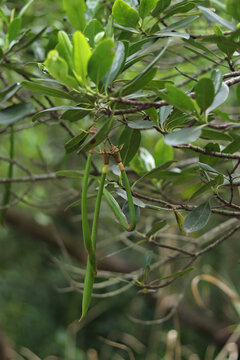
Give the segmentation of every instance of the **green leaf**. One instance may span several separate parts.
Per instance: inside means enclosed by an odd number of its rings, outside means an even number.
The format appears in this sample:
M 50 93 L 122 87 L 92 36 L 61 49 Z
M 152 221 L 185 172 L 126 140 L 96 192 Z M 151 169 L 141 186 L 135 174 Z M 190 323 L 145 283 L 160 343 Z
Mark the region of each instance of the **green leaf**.
M 231 16 L 239 22 L 240 20 L 240 2 L 237 0 L 227 0 L 226 9 Z
M 122 159 L 122 161 L 124 165 L 128 165 L 137 152 L 139 148 L 141 140 L 141 132 L 138 130 L 132 129 L 128 127 L 125 127 L 120 136 L 118 143 L 123 146 L 120 152 Z
M 85 110 L 84 108 L 80 108 L 76 106 L 70 106 L 64 105 L 66 106 L 59 106 L 45 109 L 39 112 L 33 116 L 32 121 L 35 121 L 41 117 L 49 113 L 58 111 L 71 110 Z
M 125 1 L 121 0 L 116 0 L 114 3 L 112 10 L 112 14 L 114 19 L 119 25 L 123 26 L 136 28 L 138 24 L 139 17 L 138 14 L 135 9 L 128 5 Z
M 220 89 L 221 89 L 223 77 L 222 76 L 222 72 L 218 69 L 214 69 L 211 73 L 211 78 L 213 82 L 215 91 L 215 94 L 217 94 Z
M 173 32 L 164 30 L 159 32 L 158 32 L 154 34 L 156 36 L 161 38 L 161 37 L 165 38 L 166 37 L 179 37 L 185 39 L 189 39 L 190 37 L 191 36 L 187 33 L 183 33 L 172 31 Z
M 209 202 L 206 202 L 200 205 L 192 211 L 190 213 L 185 219 L 183 226 L 185 232 L 190 233 L 198 231 L 205 227 L 209 220 L 211 214 L 211 210 Z
M 186 27 L 197 19 L 199 18 L 198 14 L 197 16 L 190 16 L 182 20 L 176 22 L 166 27 L 162 32 L 167 32 L 175 30 L 182 28 L 186 28 Z
M 59 31 L 58 34 L 58 43 L 56 47 L 56 49 L 61 57 L 65 60 L 68 65 L 69 69 L 72 70 L 73 68 L 73 49 L 71 41 L 69 39 L 68 35 L 63 31 Z
M 121 225 L 125 228 L 127 228 L 128 227 L 128 223 L 126 217 L 122 211 L 119 205 L 115 199 L 111 194 L 105 187 L 103 190 L 103 194 L 107 203 L 111 209 L 114 215 Z
M 87 25 L 84 31 L 84 35 L 89 39 L 89 43 L 91 47 L 94 47 L 94 39 L 97 34 L 104 31 L 104 28 L 100 22 L 96 19 L 92 19 Z
M 165 144 L 164 141 L 164 137 L 161 137 L 155 146 L 154 151 L 154 155 L 155 163 L 157 166 L 163 163 L 170 161 L 172 161 L 174 157 L 174 151 L 172 147 Z
M 206 19 L 214 23 L 218 23 L 227 28 L 230 30 L 236 30 L 236 27 L 231 23 L 221 17 L 213 12 L 209 9 L 205 7 L 199 6 L 198 5 L 198 9 L 202 11 L 203 15 L 207 18 Z
M 165 19 L 170 17 L 176 14 L 180 13 L 184 13 L 188 12 L 194 8 L 195 7 L 195 3 L 190 1 L 187 2 L 184 0 L 170 7 L 169 10 L 166 11 L 164 17 L 161 18 L 164 19 Z
M 94 135 L 86 139 L 80 147 L 79 152 L 84 152 L 88 151 L 93 148 L 100 144 L 103 140 L 105 140 L 112 127 L 113 123 L 113 115 L 110 119 L 108 118 L 106 119 Z
M 65 147 L 66 153 L 70 153 L 74 151 L 84 142 L 88 135 L 88 132 L 84 131 L 81 131 L 80 134 L 79 134 L 71 139 L 66 143 L 65 142 Z
M 220 90 L 218 92 L 215 97 L 213 102 L 210 107 L 206 110 L 206 116 L 208 116 L 208 115 L 211 111 L 215 109 L 221 105 L 227 100 L 229 93 L 229 87 L 224 83 L 222 83 Z
M 194 89 L 195 91 L 195 96 L 197 103 L 201 109 L 203 111 L 204 111 L 208 108 L 209 108 L 213 101 L 215 96 L 215 91 L 213 83 L 211 79 L 207 78 L 202 78 L 197 84 Z
M 171 1 L 172 0 L 159 0 L 156 5 L 152 12 L 152 15 L 155 16 L 159 15 L 162 11 L 163 11 L 170 5 Z
M 22 21 L 21 17 L 16 17 L 10 24 L 8 30 L 8 38 L 10 44 L 17 36 L 21 28 L 21 25 Z
M 154 76 L 156 72 L 156 69 L 154 69 L 154 66 L 163 55 L 165 52 L 167 48 L 170 43 L 170 41 L 168 41 L 166 45 L 148 66 L 139 74 L 135 77 L 122 88 L 119 89 L 115 95 L 120 92 L 122 96 L 123 95 L 126 95 L 134 92 L 140 89 L 146 85 Z
M 183 200 L 187 200 L 191 199 L 194 193 L 201 188 L 202 184 L 203 183 L 196 183 L 198 184 L 193 184 L 187 187 L 182 191 L 181 196 Z
M 76 81 L 73 77 L 68 74 L 68 66 L 65 60 L 59 56 L 58 51 L 56 50 L 51 50 L 48 54 L 47 58 L 44 63 L 44 64 L 47 68 L 51 76 L 52 76 L 59 81 L 71 88 L 78 88 L 78 85 Z
M 66 92 L 54 88 L 41 85 L 33 82 L 27 81 L 22 81 L 20 85 L 34 92 L 39 93 L 43 95 L 51 96 L 61 98 L 63 99 L 74 100 L 74 98 Z
M 165 176 L 165 172 L 163 170 L 167 169 L 175 161 L 168 161 L 154 168 L 146 173 L 141 177 L 137 180 L 135 182 L 133 186 L 133 187 L 140 182 L 147 179 L 151 179 L 153 178 L 159 180 L 161 180 L 161 175 L 164 174 Z M 170 175 L 169 172 L 168 175 Z
M 225 147 L 223 151 L 221 152 L 225 153 L 232 154 L 240 150 L 240 136 L 238 136 L 235 140 Z
M 85 37 L 80 31 L 76 31 L 73 35 L 73 51 L 74 71 L 75 75 L 80 83 L 86 84 L 85 83 L 85 82 L 87 74 L 87 70 L 88 62 L 91 56 L 91 50 L 86 38 Z
M 79 120 L 83 118 L 87 115 L 92 111 L 91 106 L 87 106 L 87 108 L 80 108 L 80 107 L 75 110 L 71 109 L 67 110 L 61 115 L 61 119 L 67 120 L 71 122 L 74 122 Z
M 20 86 L 20 84 L 18 83 L 12 83 L 5 88 L 0 91 L 0 103 L 3 103 L 7 101 L 19 90 Z
M 157 72 L 157 67 L 153 67 L 155 68 L 150 68 L 146 73 L 145 71 L 138 75 L 132 80 L 128 83 L 120 90 L 121 96 L 125 96 L 136 92 L 141 89 L 145 86 L 153 79 Z
M 133 202 L 136 207 L 145 208 L 146 208 L 146 204 L 141 200 L 135 197 L 133 197 Z M 118 195 L 122 198 L 127 201 L 128 199 L 126 191 L 122 189 L 117 189 L 116 191 L 117 195 Z
M 22 17 L 28 9 L 30 6 L 34 1 L 35 0 L 29 0 L 23 7 L 20 11 L 19 13 L 19 17 Z
M 142 120 L 138 120 L 136 121 L 128 121 L 128 127 L 134 129 L 138 129 L 140 130 L 153 128 L 155 125 L 156 124 L 152 121 Z
M 175 131 L 170 133 L 165 136 L 164 141 L 167 145 L 171 145 L 172 146 L 177 145 L 188 144 L 195 141 L 201 136 L 202 128 L 203 127 L 200 126 L 196 127 L 192 127 L 179 130 Z
M 126 48 L 123 42 L 119 41 L 116 44 L 115 56 L 112 64 L 111 67 L 102 80 L 102 81 L 106 88 L 113 82 L 120 72 L 124 65 L 126 58 Z
M 29 103 L 27 103 L 21 102 L 23 103 L 16 104 L 8 107 L 2 110 L 0 110 L 0 125 L 4 125 L 7 126 L 15 123 L 25 118 L 34 108 L 33 104 Z
M 89 76 L 93 82 L 98 85 L 100 81 L 107 72 L 111 66 L 113 62 L 115 54 L 115 47 L 114 43 L 112 39 L 106 39 L 102 41 L 101 41 L 95 49 L 90 58 L 88 65 L 88 70 Z
M 170 104 L 169 106 L 165 106 L 161 107 L 160 106 L 159 115 L 160 124 L 163 125 L 169 116 L 171 112 L 172 108 L 172 107 Z
M 150 12 L 155 6 L 157 4 L 158 0 L 141 0 L 140 5 L 138 11 L 141 18 L 144 19 Z
M 160 231 L 161 230 L 166 228 L 167 222 L 166 220 L 160 220 L 162 221 L 155 222 L 152 226 L 151 230 L 147 232 L 146 236 L 149 237 L 154 235 Z
M 232 141 L 232 137 L 229 135 L 220 131 L 218 131 L 206 128 L 203 128 L 201 138 L 213 140 L 219 140 L 228 141 Z
M 166 87 L 168 92 L 167 97 L 169 103 L 181 111 L 186 112 L 191 112 L 195 111 L 195 107 L 193 102 L 190 97 L 186 95 L 183 91 L 173 85 L 167 84 Z
M 199 154 L 199 160 L 201 163 L 205 163 L 211 166 L 214 166 L 218 160 L 219 159 L 210 155 Z M 213 152 L 219 152 L 220 150 L 219 144 L 217 143 L 208 143 L 204 148 L 205 150 Z
M 83 31 L 86 25 L 86 22 L 84 13 L 86 9 L 86 5 L 84 0 L 63 0 L 63 6 L 67 16 L 72 25 L 77 29 L 81 31 Z

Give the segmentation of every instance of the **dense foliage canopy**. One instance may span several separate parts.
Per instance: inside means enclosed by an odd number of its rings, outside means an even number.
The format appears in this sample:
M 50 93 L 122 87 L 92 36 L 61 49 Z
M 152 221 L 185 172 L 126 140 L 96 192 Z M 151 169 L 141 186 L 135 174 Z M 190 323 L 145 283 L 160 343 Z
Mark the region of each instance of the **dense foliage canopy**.
M 15 347 L 20 359 L 39 359 L 34 352 L 42 359 L 113 359 L 237 359 L 240 333 L 238 325 L 240 313 L 238 281 L 239 277 L 240 155 L 240 127 L 239 123 L 240 81 L 240 0 L 121 0 L 5 1 L 0 2 L 0 130 L 1 142 L 0 165 L 0 195 L 1 249 L 0 282 L 1 326 Z M 200 336 L 202 331 L 208 342 Z

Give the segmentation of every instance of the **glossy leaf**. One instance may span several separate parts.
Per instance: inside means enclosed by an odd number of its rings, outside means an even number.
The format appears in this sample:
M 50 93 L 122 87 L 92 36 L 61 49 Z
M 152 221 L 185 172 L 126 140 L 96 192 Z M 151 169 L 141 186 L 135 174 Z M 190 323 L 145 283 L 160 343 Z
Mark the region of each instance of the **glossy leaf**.
M 8 38 L 10 44 L 17 36 L 21 28 L 21 25 L 22 21 L 21 17 L 16 17 L 10 24 L 8 30 Z
M 190 16 L 186 18 L 176 22 L 166 27 L 163 31 L 164 33 L 165 31 L 167 32 L 183 28 L 185 28 L 190 24 L 199 18 L 198 14 L 197 16 Z
M 97 34 L 105 30 L 104 29 L 104 28 L 100 22 L 96 19 L 92 19 L 87 25 L 85 28 L 84 33 L 84 34 L 89 41 L 89 45 L 92 47 L 94 47 L 94 39 Z
M 122 26 L 131 27 L 136 28 L 138 23 L 139 18 L 138 14 L 135 9 L 128 5 L 125 1 L 121 0 L 116 0 L 114 3 L 112 10 L 113 17 L 116 22 L 117 23 Z
M 160 58 L 162 57 L 166 50 L 170 42 L 169 40 L 166 45 L 154 59 L 145 69 L 122 88 L 120 90 L 121 94 L 124 95 L 135 92 L 152 80 L 156 72 L 156 68 L 155 70 L 154 67 L 157 63 Z
M 163 125 L 169 116 L 171 112 L 172 108 L 172 106 L 170 105 L 168 106 L 164 106 L 160 107 L 159 112 L 159 116 L 160 124 Z
M 183 225 L 184 230 L 188 233 L 190 233 L 198 231 L 205 227 L 209 220 L 211 213 L 209 202 L 205 202 L 190 212 L 190 213 L 186 218 Z
M 140 5 L 138 11 L 141 18 L 144 19 L 150 12 L 155 6 L 157 4 L 158 0 L 141 0 Z
M 123 146 L 120 152 L 122 159 L 122 161 L 124 165 L 128 165 L 137 152 L 140 145 L 141 139 L 141 132 L 138 130 L 132 129 L 128 127 L 125 127 L 120 136 L 119 141 L 119 146 L 123 145 Z
M 121 90 L 121 96 L 125 96 L 136 92 L 141 89 L 145 86 L 153 79 L 157 72 L 157 67 L 153 67 L 155 68 L 151 68 L 146 72 L 144 71 L 141 75 L 141 76 L 138 75 L 132 80 L 124 86 Z
M 18 83 L 12 83 L 5 88 L 0 91 L 0 103 L 3 103 L 9 100 L 17 92 L 20 88 L 20 84 Z
M 188 144 L 195 141 L 200 137 L 202 130 L 203 129 L 199 126 L 200 127 L 192 127 L 179 130 L 172 132 L 166 135 L 164 139 L 164 142 L 168 145 L 174 146 L 175 145 Z
M 105 75 L 102 81 L 106 89 L 113 81 L 118 75 L 124 65 L 126 57 L 126 48 L 123 42 L 119 41 L 116 43 L 115 56 L 113 62 L 110 69 L 109 70 Z
M 73 47 L 71 42 L 69 39 L 68 35 L 63 31 L 59 31 L 58 34 L 58 43 L 56 47 L 56 49 L 61 57 L 66 61 L 70 70 L 73 68 Z
M 217 131 L 212 129 L 204 128 L 202 130 L 201 138 L 213 140 L 219 140 L 228 141 L 232 141 L 232 137 L 226 133 L 224 133 L 221 131 Z
M 234 153 L 240 150 L 240 136 L 237 137 L 237 138 L 224 148 L 222 152 L 225 153 L 233 154 Z
M 229 29 L 230 30 L 236 30 L 236 27 L 231 23 L 221 17 L 213 12 L 209 9 L 205 7 L 199 6 L 198 5 L 199 10 L 201 10 L 204 16 L 210 21 L 214 23 L 218 23 L 223 26 Z
M 164 17 L 161 19 L 165 19 L 170 17 L 176 14 L 181 13 L 186 13 L 193 9 L 195 7 L 195 3 L 191 1 L 187 1 L 187 3 L 185 0 L 180 2 L 176 4 L 175 4 L 168 9 L 165 13 Z
M 91 149 L 95 147 L 101 143 L 106 137 L 110 131 L 112 127 L 113 123 L 113 117 L 109 118 L 111 119 L 107 118 L 102 124 L 94 135 L 88 138 L 84 142 L 80 147 L 79 152 L 84 151 L 82 152 L 86 152 Z
M 93 82 L 98 85 L 100 81 L 110 68 L 113 62 L 115 54 L 115 47 L 114 43 L 112 39 L 106 39 L 102 41 L 101 41 L 97 47 L 95 49 L 90 58 L 88 65 L 88 72 L 89 76 Z
M 191 112 L 195 111 L 195 107 L 193 102 L 190 98 L 190 97 L 186 95 L 183 91 L 176 87 L 172 85 L 168 84 L 166 87 L 168 92 L 167 96 L 168 102 L 176 108 L 184 112 L 184 111 Z
M 80 134 L 79 134 L 71 139 L 66 143 L 65 144 L 65 149 L 67 153 L 70 153 L 76 150 L 85 140 L 88 135 L 89 134 L 85 131 L 81 131 Z
M 172 0 L 158 0 L 158 1 L 155 7 L 152 12 L 152 15 L 155 16 L 156 16 L 163 11 L 170 5 L 171 1 Z
M 222 76 L 222 72 L 218 69 L 214 69 L 211 74 L 211 78 L 213 82 L 215 91 L 215 94 L 217 94 L 219 90 L 220 90 L 222 85 L 222 81 L 223 77 Z
M 202 163 L 209 164 L 207 165 L 213 166 L 215 165 L 218 160 L 219 159 L 210 155 L 199 154 L 199 161 Z M 213 143 L 209 142 L 204 148 L 206 150 L 212 152 L 219 152 L 220 150 L 219 144 L 217 143 Z
M 91 50 L 87 40 L 83 34 L 79 31 L 76 31 L 73 35 L 73 54 L 74 68 L 74 72 L 79 82 L 85 84 L 87 73 L 88 62 L 91 56 Z
M 213 110 L 217 108 L 221 105 L 227 100 L 229 93 L 229 87 L 224 83 L 222 83 L 222 85 L 220 89 L 216 95 L 213 102 L 210 107 L 206 110 L 206 115 L 207 115 Z
M 86 110 L 75 106 L 69 106 L 65 105 L 67 106 L 60 106 L 46 109 L 39 112 L 33 116 L 32 120 L 35 121 L 40 118 L 40 117 L 52 112 L 68 110 Z
M 69 76 L 69 71 L 68 66 L 65 60 L 59 56 L 57 50 L 51 50 L 48 54 L 47 58 L 44 63 L 48 70 L 51 75 L 56 79 L 71 88 L 78 88 L 78 85 L 75 79 L 70 75 Z
M 147 179 L 153 179 L 161 180 L 161 175 L 163 171 L 164 170 L 168 168 L 175 161 L 168 161 L 152 169 L 143 175 L 142 177 L 135 181 L 134 186 L 140 182 Z
M 84 13 L 86 9 L 86 5 L 84 0 L 63 0 L 63 6 L 67 16 L 69 20 L 75 28 L 81 31 L 83 31 L 86 25 L 86 22 Z
M 27 81 L 23 81 L 20 85 L 34 92 L 44 95 L 56 97 L 64 99 L 73 100 L 74 100 L 74 98 L 66 92 L 63 91 L 58 89 L 41 85 L 33 82 Z
M 28 116 L 28 115 L 34 108 L 33 104 L 29 103 L 22 103 L 16 104 L 8 107 L 4 109 L 0 110 L 0 125 L 4 125 L 7 126 L 15 123 L 23 119 Z
M 204 111 L 208 108 L 209 108 L 213 101 L 214 100 L 215 92 L 214 86 L 212 80 L 208 78 L 202 78 L 201 81 L 200 79 L 194 89 L 195 91 L 195 97 L 198 104 L 202 111 Z
M 122 211 L 119 205 L 115 199 L 111 194 L 105 187 L 103 190 L 103 194 L 107 203 L 111 209 L 114 215 L 121 225 L 122 226 L 125 228 L 129 227 L 128 226 L 128 223 L 126 217 Z

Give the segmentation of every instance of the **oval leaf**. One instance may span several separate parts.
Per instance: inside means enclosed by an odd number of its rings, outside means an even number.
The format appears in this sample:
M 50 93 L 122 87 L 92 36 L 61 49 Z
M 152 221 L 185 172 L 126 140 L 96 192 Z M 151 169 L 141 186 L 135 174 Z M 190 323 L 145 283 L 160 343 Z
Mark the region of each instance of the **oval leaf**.
M 90 58 L 88 65 L 88 73 L 90 77 L 93 82 L 98 85 L 100 81 L 109 69 L 112 64 L 114 58 L 115 52 L 114 47 L 115 47 L 114 43 L 112 39 L 106 39 L 102 41 L 101 41 L 97 47 L 95 49 L 91 57 Z
M 206 202 L 200 205 L 192 211 L 191 212 L 186 218 L 183 225 L 184 230 L 188 233 L 195 232 L 200 230 L 207 224 L 211 214 L 211 211 L 209 202 Z
M 130 6 L 124 1 L 122 0 L 116 0 L 113 6 L 112 11 L 113 17 L 116 22 L 117 23 L 122 26 L 131 27 L 136 28 L 139 18 L 138 13 Z
M 202 130 L 202 128 L 200 127 L 190 127 L 192 128 L 187 128 L 175 131 L 166 135 L 164 139 L 165 144 L 173 146 L 176 145 L 188 144 L 195 141 L 200 137 Z
M 202 78 L 197 84 L 195 87 L 195 97 L 198 104 L 202 111 L 205 111 L 212 103 L 214 99 L 215 93 L 215 91 L 213 83 L 211 79 L 207 78 Z

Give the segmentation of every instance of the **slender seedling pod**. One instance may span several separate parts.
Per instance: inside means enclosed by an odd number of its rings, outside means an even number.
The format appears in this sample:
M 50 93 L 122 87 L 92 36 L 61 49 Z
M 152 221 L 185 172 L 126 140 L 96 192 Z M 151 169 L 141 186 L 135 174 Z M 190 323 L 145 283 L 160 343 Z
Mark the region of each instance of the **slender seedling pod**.
M 92 158 L 92 153 L 90 152 L 87 159 L 84 175 L 83 179 L 82 192 L 81 205 L 82 223 L 82 227 L 84 243 L 87 253 L 88 251 L 89 259 L 93 268 L 93 271 L 96 272 L 96 258 L 94 250 L 92 246 L 90 228 L 87 215 L 87 191 L 89 175 L 91 166 Z
M 106 175 L 108 170 L 109 158 L 109 154 L 105 153 L 103 153 L 104 167 L 103 165 L 99 186 L 96 202 L 95 207 L 94 217 L 93 221 L 91 237 L 91 241 L 94 251 L 96 251 L 96 243 L 98 224 L 99 216 L 101 203 Z
M 129 208 L 130 222 L 128 225 L 128 226 L 127 230 L 130 231 L 134 230 L 136 226 L 136 216 L 135 211 L 132 194 L 130 185 L 121 157 L 119 149 L 117 147 L 113 147 L 113 152 L 112 154 L 120 169 L 123 182 L 127 195 L 128 205 Z
M 109 158 L 109 154 L 103 154 L 104 164 L 100 180 L 95 207 L 94 216 L 91 235 L 91 246 L 95 256 L 96 252 L 96 243 L 98 224 L 100 209 L 104 186 L 106 176 L 108 169 Z M 97 274 L 96 270 L 92 265 L 91 261 L 90 256 L 88 258 L 85 277 L 83 295 L 81 320 L 86 314 L 88 310 L 91 300 L 91 296 L 94 282 L 94 278 Z M 89 231 L 89 224 L 88 229 Z
M 8 205 L 10 198 L 11 185 L 12 183 L 10 182 L 8 183 L 6 183 L 2 201 L 2 206 L 4 206 Z M 14 130 L 12 125 L 10 128 L 10 147 L 9 156 L 11 160 L 13 160 L 14 154 Z M 7 212 L 7 208 L 0 210 L 0 224 L 3 226 L 5 226 L 5 219 Z M 11 179 L 13 175 L 13 162 L 11 162 L 9 163 L 8 172 L 8 179 Z
M 81 321 L 84 316 L 85 316 L 88 310 L 91 300 L 92 291 L 94 282 L 94 273 L 90 261 L 89 257 L 88 257 L 86 270 L 84 284 L 83 296 L 82 303 L 82 312 L 80 320 Z

